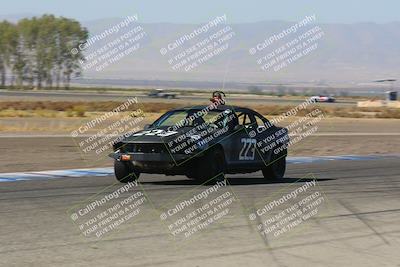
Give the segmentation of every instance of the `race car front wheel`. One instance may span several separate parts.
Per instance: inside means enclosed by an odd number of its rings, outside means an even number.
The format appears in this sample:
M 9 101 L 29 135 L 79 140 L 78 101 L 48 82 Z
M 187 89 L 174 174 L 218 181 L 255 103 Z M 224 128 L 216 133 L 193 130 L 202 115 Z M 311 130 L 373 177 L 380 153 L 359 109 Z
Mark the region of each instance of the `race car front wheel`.
M 114 171 L 116 178 L 119 182 L 125 183 L 132 182 L 139 178 L 140 172 L 136 171 L 131 161 L 119 161 L 115 160 L 114 163 Z
M 286 153 L 283 153 L 278 155 L 273 156 L 271 161 L 268 166 L 265 167 L 262 171 L 264 178 L 268 179 L 277 180 L 282 179 L 284 176 L 286 168 Z

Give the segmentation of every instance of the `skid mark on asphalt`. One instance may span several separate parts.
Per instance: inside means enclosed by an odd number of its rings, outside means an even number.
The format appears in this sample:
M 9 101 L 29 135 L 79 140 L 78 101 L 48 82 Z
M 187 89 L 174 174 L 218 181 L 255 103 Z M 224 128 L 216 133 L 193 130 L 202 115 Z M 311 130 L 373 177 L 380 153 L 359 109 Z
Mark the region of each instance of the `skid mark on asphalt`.
M 39 180 L 43 180 L 65 178 L 75 178 L 92 176 L 97 177 L 113 175 L 114 172 L 112 167 L 108 167 L 104 168 L 79 169 L 59 170 L 44 171 L 32 172 L 24 172 L 4 173 L 0 173 L 0 182 L 15 182 L 20 181 Z M 400 154 L 393 155 L 378 155 L 358 156 L 354 155 L 334 156 L 326 156 L 304 157 L 287 157 L 287 164 L 297 164 L 316 163 L 333 161 L 342 160 L 352 161 L 371 160 L 375 160 L 390 157 L 394 157 L 399 158 Z

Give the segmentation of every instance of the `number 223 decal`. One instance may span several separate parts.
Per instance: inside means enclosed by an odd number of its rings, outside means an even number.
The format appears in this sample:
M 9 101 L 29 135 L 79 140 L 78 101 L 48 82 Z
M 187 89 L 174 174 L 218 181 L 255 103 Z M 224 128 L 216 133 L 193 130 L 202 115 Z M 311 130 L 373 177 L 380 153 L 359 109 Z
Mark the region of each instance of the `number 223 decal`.
M 254 160 L 255 156 L 255 153 L 256 139 L 248 138 L 243 138 L 242 137 L 241 142 L 243 145 L 243 146 L 239 154 L 239 160 Z

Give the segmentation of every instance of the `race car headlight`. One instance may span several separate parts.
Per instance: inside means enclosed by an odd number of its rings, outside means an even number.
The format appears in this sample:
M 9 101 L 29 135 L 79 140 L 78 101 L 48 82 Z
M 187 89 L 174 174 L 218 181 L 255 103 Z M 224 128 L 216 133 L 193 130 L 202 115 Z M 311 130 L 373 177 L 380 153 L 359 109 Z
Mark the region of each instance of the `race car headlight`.
M 131 155 L 123 154 L 122 156 L 121 154 L 120 160 L 123 161 L 130 161 L 131 159 Z

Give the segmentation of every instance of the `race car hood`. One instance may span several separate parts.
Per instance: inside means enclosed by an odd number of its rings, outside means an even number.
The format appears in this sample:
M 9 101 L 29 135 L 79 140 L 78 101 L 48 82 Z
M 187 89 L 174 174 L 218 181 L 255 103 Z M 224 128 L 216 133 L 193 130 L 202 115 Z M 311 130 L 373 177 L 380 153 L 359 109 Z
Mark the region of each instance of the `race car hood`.
M 179 136 L 189 132 L 194 127 L 184 127 L 174 130 L 169 130 L 170 127 L 159 127 L 157 128 L 151 128 L 136 132 L 122 140 L 123 143 L 165 143 L 174 140 L 179 137 Z

